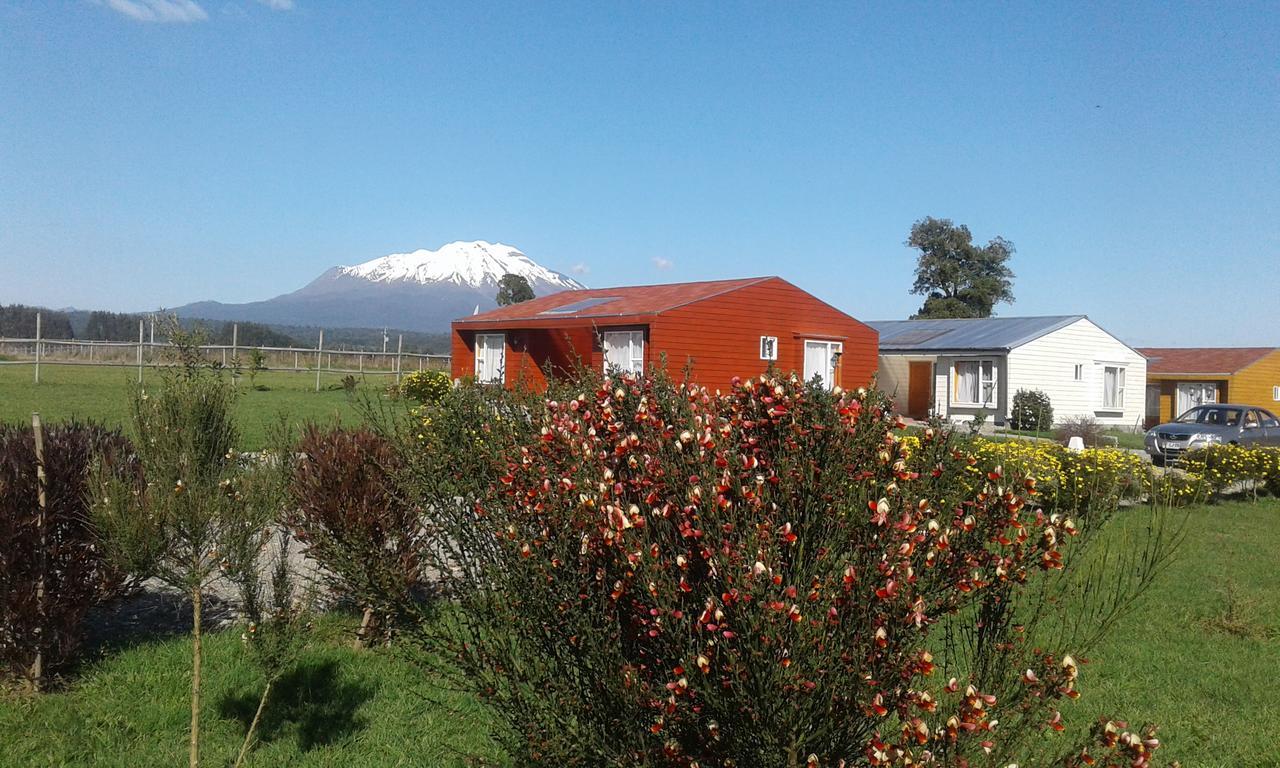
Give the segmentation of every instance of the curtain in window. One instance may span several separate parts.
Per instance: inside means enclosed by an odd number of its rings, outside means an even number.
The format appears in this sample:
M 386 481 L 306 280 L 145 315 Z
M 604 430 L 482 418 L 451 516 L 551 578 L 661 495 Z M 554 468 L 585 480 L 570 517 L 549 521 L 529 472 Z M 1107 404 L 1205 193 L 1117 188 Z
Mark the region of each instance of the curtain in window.
M 957 387 L 957 402 L 975 403 L 979 402 L 980 388 L 979 374 L 981 365 L 975 361 L 959 362 L 956 365 Z
M 602 344 L 604 355 L 604 366 L 606 371 L 615 370 L 638 373 L 643 373 L 644 364 L 643 359 L 644 337 L 643 331 L 624 331 L 620 332 L 606 332 L 602 334 Z
M 502 381 L 505 360 L 505 336 L 500 334 L 481 334 L 476 336 L 476 379 L 483 383 L 493 383 Z
M 1103 402 L 1105 408 L 1120 408 L 1122 405 L 1125 382 L 1125 369 L 1118 367 L 1105 367 L 1103 381 L 1104 385 Z

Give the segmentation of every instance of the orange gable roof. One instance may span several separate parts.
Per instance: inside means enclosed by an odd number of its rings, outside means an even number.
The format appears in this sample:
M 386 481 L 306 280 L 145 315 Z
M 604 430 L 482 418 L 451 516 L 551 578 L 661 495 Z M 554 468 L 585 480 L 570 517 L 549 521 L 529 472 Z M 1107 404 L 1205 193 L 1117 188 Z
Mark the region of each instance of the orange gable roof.
M 471 316 L 462 317 L 455 321 L 458 325 L 505 323 L 524 321 L 564 321 L 653 315 L 779 277 L 760 277 L 743 279 L 573 290 L 556 293 Z
M 1138 352 L 1148 358 L 1147 374 L 1160 374 L 1231 375 L 1251 365 L 1277 349 L 1272 347 L 1242 347 L 1238 348 L 1137 348 Z

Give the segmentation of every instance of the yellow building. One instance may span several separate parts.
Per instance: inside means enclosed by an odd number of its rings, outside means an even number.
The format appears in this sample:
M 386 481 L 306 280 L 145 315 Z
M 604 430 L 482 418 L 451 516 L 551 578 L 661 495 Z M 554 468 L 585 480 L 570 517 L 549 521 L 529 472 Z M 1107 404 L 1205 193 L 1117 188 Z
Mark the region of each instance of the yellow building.
M 1147 373 L 1146 408 L 1148 426 L 1171 421 L 1193 406 L 1208 402 L 1227 402 L 1264 408 L 1274 412 L 1280 409 L 1280 347 L 1250 347 L 1246 348 L 1138 348 L 1139 352 L 1148 358 Z

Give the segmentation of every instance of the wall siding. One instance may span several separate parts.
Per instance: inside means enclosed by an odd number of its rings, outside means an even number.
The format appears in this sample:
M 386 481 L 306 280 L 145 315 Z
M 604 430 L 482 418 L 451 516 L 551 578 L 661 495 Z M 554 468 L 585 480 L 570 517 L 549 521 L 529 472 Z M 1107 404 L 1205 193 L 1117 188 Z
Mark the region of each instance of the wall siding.
M 909 389 L 909 357 L 897 355 L 880 355 L 879 360 L 879 367 L 876 380 L 877 387 L 894 401 L 901 409 L 905 411 Z M 930 358 L 916 358 L 920 359 L 932 359 Z
M 543 391 L 547 385 L 546 371 L 550 369 L 554 375 L 565 373 L 579 363 L 593 367 L 602 365 L 602 354 L 595 343 L 595 335 L 591 327 L 568 327 L 551 329 L 496 329 L 480 331 L 453 329 L 451 346 L 451 375 L 455 378 L 466 378 L 474 375 L 475 358 L 474 349 L 476 333 L 504 333 L 506 343 L 504 380 L 505 386 L 526 385 L 537 391 Z
M 1280 401 L 1276 401 L 1273 396 L 1274 387 L 1280 386 L 1280 349 L 1272 352 L 1262 359 L 1236 373 L 1231 379 L 1230 388 L 1231 402 L 1244 404 L 1264 408 L 1274 413 L 1280 413 Z
M 878 338 L 877 332 L 782 279 L 771 279 L 739 290 L 662 313 L 651 322 L 652 361 L 656 363 L 661 353 L 666 353 L 668 370 L 677 375 L 687 363 L 691 363 L 695 381 L 712 388 L 725 388 L 734 377 L 750 378 L 764 372 L 770 363 L 759 358 L 760 336 L 778 336 L 778 359 L 774 364 L 781 372 L 803 372 L 803 343 L 805 338 L 835 340 L 843 342 L 837 382 L 846 389 L 870 385 L 877 366 Z
M 1016 348 L 1009 353 L 1008 390 L 1010 398 L 1018 389 L 1041 390 L 1049 396 L 1056 422 L 1079 417 L 1092 417 L 1102 424 L 1121 426 L 1141 426 L 1145 412 L 1146 359 L 1087 319 L 1081 320 Z M 1122 412 L 1103 411 L 1103 368 L 1106 363 L 1123 364 L 1126 369 L 1125 397 Z M 1083 380 L 1075 381 L 1073 376 L 1075 364 L 1084 365 Z

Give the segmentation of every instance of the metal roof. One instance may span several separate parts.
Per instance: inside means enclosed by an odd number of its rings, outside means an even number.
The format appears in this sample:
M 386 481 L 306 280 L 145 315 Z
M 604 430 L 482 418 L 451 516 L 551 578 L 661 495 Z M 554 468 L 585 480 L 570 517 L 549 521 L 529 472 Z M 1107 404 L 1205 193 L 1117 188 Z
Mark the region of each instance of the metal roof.
M 576 321 L 603 318 L 654 315 L 770 280 L 781 280 L 774 276 L 742 279 L 589 289 L 567 290 L 455 320 L 462 327 L 526 321 Z
M 1007 351 L 1085 318 L 1085 314 L 1064 316 L 975 318 L 969 319 L 935 319 L 880 321 L 871 321 L 866 323 L 880 333 L 879 347 L 882 352 L 915 352 L 930 353 L 999 350 Z

